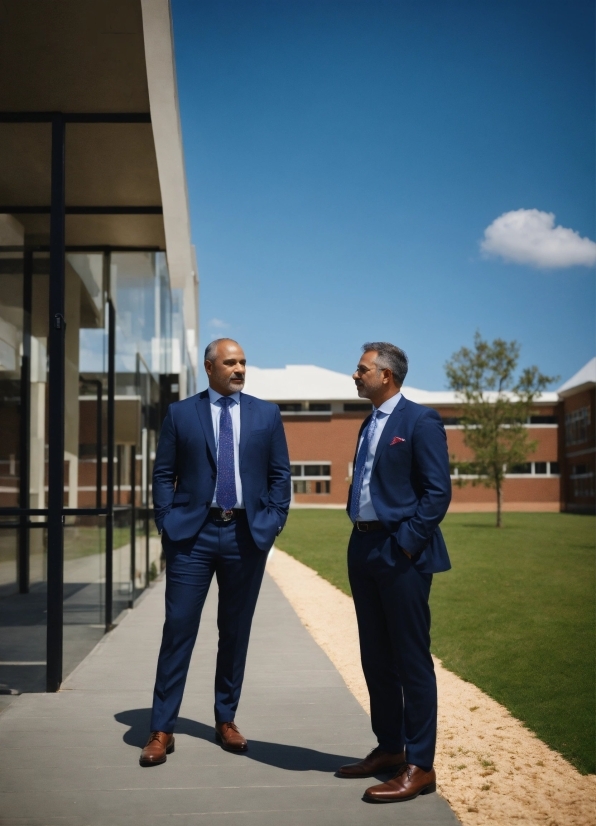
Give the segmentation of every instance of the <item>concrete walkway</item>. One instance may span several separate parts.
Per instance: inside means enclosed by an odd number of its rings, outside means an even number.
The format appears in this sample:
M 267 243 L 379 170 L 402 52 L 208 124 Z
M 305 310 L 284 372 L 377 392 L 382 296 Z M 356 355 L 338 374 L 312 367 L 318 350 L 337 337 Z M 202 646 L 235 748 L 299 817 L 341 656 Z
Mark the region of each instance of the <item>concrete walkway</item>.
M 22 694 L 0 717 L 0 825 L 10 826 L 154 826 L 174 817 L 174 825 L 201 824 L 261 826 L 360 826 L 365 823 L 452 826 L 458 823 L 449 806 L 437 793 L 407 803 L 375 806 L 361 802 L 362 792 L 373 780 L 348 781 L 333 776 L 339 764 L 361 758 L 374 744 L 368 718 L 346 687 L 334 666 L 309 635 L 274 582 L 266 575 L 254 622 L 246 677 L 237 722 L 250 741 L 250 751 L 242 756 L 226 753 L 213 742 L 213 681 L 216 645 L 216 595 L 212 589 L 204 613 L 177 730 L 176 750 L 165 765 L 144 770 L 138 766 L 139 750 L 147 737 L 152 686 L 163 619 L 163 582 L 158 583 L 67 679 L 60 694 Z

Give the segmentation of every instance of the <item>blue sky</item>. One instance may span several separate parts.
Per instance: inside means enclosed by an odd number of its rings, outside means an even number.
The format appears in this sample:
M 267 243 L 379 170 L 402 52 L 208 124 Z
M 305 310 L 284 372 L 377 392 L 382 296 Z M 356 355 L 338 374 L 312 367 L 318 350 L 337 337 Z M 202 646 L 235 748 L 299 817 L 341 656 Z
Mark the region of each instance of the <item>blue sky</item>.
M 523 361 L 565 380 L 595 354 L 595 283 L 593 266 L 542 268 L 480 253 L 484 230 L 504 213 L 524 209 L 556 214 L 556 224 L 594 240 L 594 4 L 580 0 L 390 0 L 172 0 L 177 69 L 193 235 L 200 271 L 201 346 L 223 334 L 239 339 L 252 363 L 264 368 L 307 362 L 351 373 L 366 339 L 389 340 L 404 348 L 410 357 L 409 384 L 430 390 L 445 387 L 444 361 L 479 329 L 484 336 L 519 340 Z

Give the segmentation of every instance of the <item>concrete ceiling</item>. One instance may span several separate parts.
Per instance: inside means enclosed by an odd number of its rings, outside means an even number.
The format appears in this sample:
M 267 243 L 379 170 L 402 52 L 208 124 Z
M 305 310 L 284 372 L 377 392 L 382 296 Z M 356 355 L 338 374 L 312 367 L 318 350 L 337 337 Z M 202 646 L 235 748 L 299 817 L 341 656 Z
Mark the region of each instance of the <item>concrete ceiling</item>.
M 141 4 L 139 0 L 0 0 L 0 111 L 125 112 L 150 112 Z M 160 206 L 162 202 L 153 131 L 150 124 L 68 124 L 66 135 L 66 205 L 87 206 Z M 50 126 L 46 124 L 0 124 L 0 205 L 50 205 Z M 121 245 L 165 247 L 164 221 L 160 215 L 76 216 L 67 216 L 67 244 Z M 31 239 L 42 243 L 49 236 L 49 216 L 16 215 Z

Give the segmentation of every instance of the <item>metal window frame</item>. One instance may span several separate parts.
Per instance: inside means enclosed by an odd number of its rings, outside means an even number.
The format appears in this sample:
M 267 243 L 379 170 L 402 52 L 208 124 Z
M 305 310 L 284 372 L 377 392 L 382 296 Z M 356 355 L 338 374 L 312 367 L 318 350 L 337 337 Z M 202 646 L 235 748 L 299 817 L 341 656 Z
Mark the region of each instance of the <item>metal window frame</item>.
M 154 206 L 65 206 L 65 159 L 66 125 L 70 123 L 151 124 L 149 112 L 73 113 L 35 111 L 31 112 L 0 112 L 0 123 L 47 123 L 51 125 L 51 202 L 49 206 L 22 206 L 0 207 L 5 212 L 50 214 L 50 245 L 31 245 L 25 254 L 23 307 L 24 311 L 24 338 L 21 386 L 23 391 L 20 439 L 21 455 L 21 472 L 18 508 L 0 508 L 0 516 L 18 516 L 16 523 L 2 522 L 0 528 L 19 528 L 19 591 L 26 593 L 29 587 L 29 529 L 46 527 L 48 539 L 47 570 L 46 691 L 59 691 L 63 676 L 63 606 L 64 518 L 68 515 L 106 515 L 106 631 L 112 627 L 112 589 L 114 436 L 115 346 L 115 311 L 112 300 L 108 298 L 108 335 L 107 494 L 106 508 L 64 508 L 65 338 L 65 260 L 67 250 L 109 253 L 117 248 L 104 245 L 66 247 L 65 230 L 65 214 L 162 214 L 162 208 Z M 37 251 L 49 251 L 49 326 L 48 339 L 49 373 L 48 377 L 49 393 L 48 418 L 51 437 L 49 441 L 47 509 L 29 509 L 30 342 L 31 268 L 29 256 Z M 161 251 L 160 248 L 118 247 L 119 251 Z M 31 522 L 29 516 L 47 516 L 46 522 Z M 5 247 L 7 251 L 23 251 L 22 247 Z

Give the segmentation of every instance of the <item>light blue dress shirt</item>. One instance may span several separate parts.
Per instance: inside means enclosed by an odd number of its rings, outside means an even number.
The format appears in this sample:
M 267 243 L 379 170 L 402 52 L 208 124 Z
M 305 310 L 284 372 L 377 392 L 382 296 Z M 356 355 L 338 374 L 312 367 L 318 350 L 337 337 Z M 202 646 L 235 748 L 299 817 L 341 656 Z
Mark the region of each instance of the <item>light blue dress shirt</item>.
M 239 458 L 240 432 L 241 423 L 240 418 L 240 392 L 238 391 L 226 397 L 233 401 L 229 408 L 231 417 L 234 445 L 234 457 L 235 479 L 237 498 L 235 508 L 244 508 L 241 478 L 240 479 Z M 217 450 L 219 451 L 219 429 L 222 407 L 218 402 L 223 396 L 215 391 L 209 386 L 208 391 L 209 397 L 214 436 Z M 212 507 L 217 507 L 216 497 L 217 483 L 212 502 Z
M 370 483 L 373 464 L 375 455 L 380 438 L 389 417 L 399 402 L 402 396 L 401 392 L 399 392 L 387 400 L 378 408 L 376 428 L 368 448 L 367 456 L 365 464 L 359 510 L 358 521 L 378 521 L 378 517 L 373 506 L 370 494 Z M 358 451 L 362 442 L 363 436 L 361 436 L 358 446 Z

